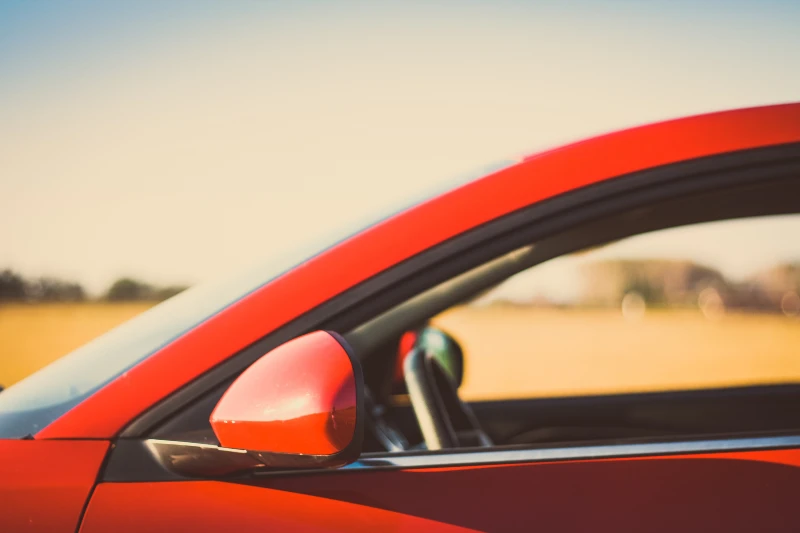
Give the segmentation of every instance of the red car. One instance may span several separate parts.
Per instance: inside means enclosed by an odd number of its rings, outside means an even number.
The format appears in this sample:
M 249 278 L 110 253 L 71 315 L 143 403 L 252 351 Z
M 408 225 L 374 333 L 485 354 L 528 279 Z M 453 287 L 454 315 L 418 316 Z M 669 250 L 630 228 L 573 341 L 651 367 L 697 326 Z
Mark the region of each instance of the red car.
M 710 221 L 800 212 L 800 102 L 695 116 L 612 133 L 529 157 L 382 220 L 307 259 L 303 257 L 213 286 L 199 286 L 176 296 L 0 393 L 0 528 L 1 532 L 310 531 L 800 531 L 800 387 L 792 383 L 646 394 L 465 402 L 458 396 L 464 360 L 453 337 L 425 325 L 433 315 L 473 297 L 526 268 L 569 253 L 651 231 Z M 529 338 L 532 357 L 536 355 L 536 338 Z

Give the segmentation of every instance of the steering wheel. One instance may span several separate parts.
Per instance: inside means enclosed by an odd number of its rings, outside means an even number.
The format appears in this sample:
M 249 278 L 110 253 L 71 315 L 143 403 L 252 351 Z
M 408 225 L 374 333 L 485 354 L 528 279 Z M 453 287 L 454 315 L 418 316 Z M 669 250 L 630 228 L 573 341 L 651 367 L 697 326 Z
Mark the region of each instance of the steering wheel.
M 492 446 L 492 442 L 481 426 L 469 405 L 462 401 L 458 395 L 457 388 L 452 379 L 433 355 L 418 347 L 414 347 L 404 359 L 403 370 L 406 386 L 427 450 L 436 450 L 459 447 Z

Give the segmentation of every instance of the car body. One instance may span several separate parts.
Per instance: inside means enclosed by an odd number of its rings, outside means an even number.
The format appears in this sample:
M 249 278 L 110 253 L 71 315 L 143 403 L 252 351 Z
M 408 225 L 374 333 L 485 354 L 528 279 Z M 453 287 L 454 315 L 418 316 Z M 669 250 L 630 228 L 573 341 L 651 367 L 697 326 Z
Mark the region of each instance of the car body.
M 187 420 L 205 416 L 234 379 L 267 352 L 304 333 L 324 328 L 342 333 L 358 352 L 371 350 L 363 325 L 432 288 L 532 241 L 579 247 L 582 236 L 564 237 L 572 229 L 650 204 L 731 191 L 729 204 L 721 200 L 720 214 L 693 213 L 693 220 L 799 211 L 798 197 L 791 195 L 800 185 L 800 104 L 787 104 L 699 115 L 615 132 L 531 156 L 384 219 L 309 258 L 298 257 L 217 288 L 189 290 L 1 393 L 0 403 L 0 531 L 96 532 L 107 531 L 522 531 L 534 529 L 644 531 L 796 531 L 800 526 L 795 500 L 800 483 L 800 429 L 783 422 L 766 432 L 745 430 L 737 437 L 665 439 L 633 444 L 618 440 L 577 446 L 494 447 L 367 456 L 343 469 L 268 472 L 231 478 L 181 476 L 163 465 L 145 448 L 148 440 L 174 440 L 197 429 Z M 685 223 L 673 217 L 692 210 L 681 208 L 659 218 L 645 218 L 630 233 Z M 480 420 L 503 419 L 502 405 L 474 406 Z M 744 186 L 763 189 L 764 202 L 745 202 Z M 770 400 L 792 401 L 798 397 L 792 392 L 768 393 Z M 623 226 L 611 224 L 598 241 L 614 238 Z

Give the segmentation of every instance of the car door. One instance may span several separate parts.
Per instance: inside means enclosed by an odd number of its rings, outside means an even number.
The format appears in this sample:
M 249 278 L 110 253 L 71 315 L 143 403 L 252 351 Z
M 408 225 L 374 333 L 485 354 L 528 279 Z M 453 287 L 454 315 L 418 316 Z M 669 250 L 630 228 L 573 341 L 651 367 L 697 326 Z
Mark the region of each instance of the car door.
M 800 248 L 792 237 L 800 228 L 800 215 L 782 215 L 683 226 L 637 237 L 637 248 L 658 256 L 658 245 L 695 241 L 708 257 L 720 256 L 721 269 L 732 260 L 740 271 L 741 252 L 724 248 L 743 245 L 754 256 L 759 286 L 738 280 L 726 294 L 717 270 L 680 261 L 643 261 L 627 267 L 657 266 L 649 310 L 631 309 L 624 296 L 633 288 L 646 293 L 644 284 L 606 282 L 625 291 L 613 300 L 623 308 L 538 307 L 521 303 L 518 289 L 531 286 L 531 275 L 495 289 L 494 299 L 516 297 L 514 305 L 489 307 L 492 294 L 481 294 L 481 307 L 458 306 L 432 320 L 462 341 L 471 371 L 462 394 L 480 399 L 471 406 L 498 447 L 430 453 L 385 454 L 364 458 L 353 474 L 309 480 L 302 477 L 276 479 L 267 486 L 371 505 L 484 531 L 558 530 L 671 531 L 794 531 L 800 523 L 792 495 L 800 485 L 800 418 L 795 411 L 800 397 L 800 322 L 800 267 L 779 262 L 800 258 Z M 606 267 L 613 250 L 604 249 L 579 254 L 582 266 Z M 739 201 L 756 202 L 765 213 L 772 201 L 752 187 Z M 731 190 L 718 189 L 714 210 L 722 209 Z M 663 280 L 674 292 L 666 300 L 653 292 Z M 569 264 L 553 261 L 547 268 L 562 277 Z M 686 200 L 661 206 L 689 213 Z M 713 298 L 724 293 L 729 310 Z M 630 251 L 624 239 L 610 246 Z M 524 393 L 545 394 L 528 400 L 518 398 Z M 594 233 L 606 223 L 598 220 L 591 225 Z M 690 299 L 699 305 L 684 307 Z M 600 327 L 611 331 L 588 331 Z
M 245 482 L 199 481 L 101 484 L 94 492 L 81 531 L 376 531 L 524 531 L 537 530 L 577 531 L 612 529 L 616 531 L 797 531 L 796 491 L 800 483 L 800 454 L 797 450 L 673 455 L 671 449 L 626 449 L 639 455 L 634 459 L 579 459 L 567 453 L 560 460 L 554 453 L 552 462 L 512 463 L 524 459 L 524 455 L 489 452 L 465 458 L 473 465 L 445 466 L 447 457 L 432 463 L 440 466 L 426 468 L 414 460 L 414 466 L 385 469 L 385 465 L 370 471 L 267 478 Z M 490 459 L 500 464 L 483 465 Z
M 365 530 L 498 531 L 615 529 L 620 531 L 797 530 L 793 493 L 800 484 L 800 434 L 766 435 L 760 432 L 724 438 L 657 439 L 646 442 L 614 441 L 580 445 L 510 446 L 430 452 L 387 453 L 365 456 L 353 465 L 334 471 L 264 472 L 233 479 L 185 478 L 166 471 L 142 446 L 149 439 L 177 438 L 202 429 L 215 402 L 242 362 L 184 389 L 182 402 L 165 402 L 129 425 L 118 437 L 84 514 L 81 531 L 271 530 L 290 531 Z M 575 191 L 501 217 L 461 236 L 473 244 L 450 255 L 438 250 L 436 265 L 403 272 L 404 278 L 382 293 L 381 307 L 399 304 L 423 290 L 514 248 L 534 241 L 556 256 L 592 243 L 592 239 L 612 239 L 612 234 L 597 234 L 597 221 L 618 217 L 615 227 L 634 233 L 686 223 L 685 213 L 692 213 L 694 223 L 724 217 L 797 212 L 798 153 L 795 145 L 725 155 L 715 160 L 691 161 L 667 168 L 660 167 Z M 380 311 L 374 300 L 337 308 L 338 330 L 347 334 Z M 255 353 L 264 354 L 263 345 L 255 344 L 231 359 L 249 360 Z M 718 202 L 714 209 L 701 209 L 711 198 Z M 654 205 L 666 205 L 661 211 L 644 209 Z

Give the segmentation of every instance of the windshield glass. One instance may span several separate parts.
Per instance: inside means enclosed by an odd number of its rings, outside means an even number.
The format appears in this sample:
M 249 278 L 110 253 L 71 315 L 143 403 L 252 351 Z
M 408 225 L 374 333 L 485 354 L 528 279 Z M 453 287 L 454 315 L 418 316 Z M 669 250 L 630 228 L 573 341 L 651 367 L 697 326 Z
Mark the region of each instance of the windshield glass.
M 309 244 L 282 254 L 277 254 L 265 264 L 261 264 L 217 282 L 198 285 L 167 300 L 56 361 L 0 393 L 0 438 L 19 438 L 36 433 L 96 391 L 184 333 L 276 277 L 320 252 L 325 245 L 338 242 L 353 234 L 354 230 L 369 227 L 388 217 L 376 215 L 375 211 L 395 214 L 443 191 L 514 163 L 512 160 L 481 168 L 479 173 L 459 177 L 443 186 L 440 181 L 436 189 L 403 201 L 394 200 L 394 209 L 383 206 L 333 232 L 325 239 L 312 239 Z M 404 205 L 404 209 L 397 209 L 397 205 Z

